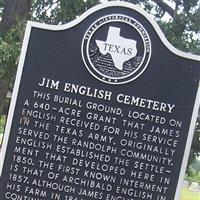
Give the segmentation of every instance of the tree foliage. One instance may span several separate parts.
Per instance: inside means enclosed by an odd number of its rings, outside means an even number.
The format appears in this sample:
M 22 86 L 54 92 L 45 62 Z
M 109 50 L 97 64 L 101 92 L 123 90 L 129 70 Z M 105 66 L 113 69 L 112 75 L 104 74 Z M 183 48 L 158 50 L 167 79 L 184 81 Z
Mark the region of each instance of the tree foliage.
M 91 7 L 101 2 L 98 0 L 0 0 L 0 97 L 1 101 L 0 106 L 0 114 L 1 116 L 5 106 L 6 94 L 10 85 L 13 81 L 15 74 L 22 42 L 23 33 L 25 28 L 25 21 L 30 20 L 51 24 L 63 24 L 77 17 Z M 169 41 L 177 48 L 183 51 L 198 54 L 200 54 L 200 37 L 198 38 L 200 34 L 200 0 L 168 0 L 169 4 L 162 0 L 125 0 L 128 2 L 132 3 L 141 7 L 154 16 L 154 17 L 159 24 Z M 200 144 L 199 140 L 200 134 L 200 117 L 199 117 L 192 151 L 192 155 L 196 155 L 200 148 Z M 166 16 L 169 16 L 170 20 L 164 20 Z
M 33 1 L 32 14 L 33 12 L 32 20 L 42 22 L 53 24 L 63 24 L 68 22 L 74 19 L 82 13 L 84 12 L 91 7 L 99 3 L 99 1 L 97 0 L 90 0 L 86 1 L 80 0 L 35 0 Z

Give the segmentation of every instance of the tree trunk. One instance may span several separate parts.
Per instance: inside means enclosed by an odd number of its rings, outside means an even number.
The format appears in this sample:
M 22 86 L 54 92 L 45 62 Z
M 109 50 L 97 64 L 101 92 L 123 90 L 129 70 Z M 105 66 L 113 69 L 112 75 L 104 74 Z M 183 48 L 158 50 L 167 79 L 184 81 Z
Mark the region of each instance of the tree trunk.
M 0 32 L 3 39 L 4 35 L 17 25 L 17 23 L 21 23 L 26 21 L 29 17 L 29 15 L 31 7 L 31 0 L 5 0 L 5 5 L 4 7 L 2 19 L 0 23 Z M 9 88 L 10 82 L 10 80 L 14 79 L 15 74 L 14 73 L 9 75 L 9 78 L 5 79 L 0 79 L 0 116 L 2 115 L 6 105 L 6 96 Z
M 1 79 L 0 82 L 0 117 L 2 114 L 6 114 L 7 113 L 3 113 L 5 112 L 6 102 L 6 98 L 9 87 L 9 81 L 7 80 Z
M 174 16 L 175 10 L 172 9 L 174 8 L 172 8 L 166 3 L 162 0 L 153 0 L 153 2 L 154 2 L 161 8 L 165 11 L 172 17 Z
M 0 24 L 0 32 L 3 33 L 7 32 L 13 27 L 18 23 L 16 22 L 22 22 L 27 20 L 29 16 L 31 5 L 31 0 L 5 0 L 5 4 L 3 12 L 2 20 Z

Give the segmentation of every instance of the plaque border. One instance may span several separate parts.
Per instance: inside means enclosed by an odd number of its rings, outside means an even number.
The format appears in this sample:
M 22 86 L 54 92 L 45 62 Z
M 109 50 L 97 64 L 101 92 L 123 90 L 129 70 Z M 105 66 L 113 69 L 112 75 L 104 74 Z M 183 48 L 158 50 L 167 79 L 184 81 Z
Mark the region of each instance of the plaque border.
M 22 76 L 24 64 L 28 46 L 32 28 L 38 28 L 53 31 L 57 31 L 69 29 L 79 24 L 86 18 L 97 11 L 105 8 L 112 7 L 122 7 L 134 10 L 144 16 L 146 19 L 153 27 L 164 45 L 173 53 L 177 56 L 187 59 L 191 59 L 195 61 L 200 61 L 200 56 L 186 53 L 175 48 L 166 38 L 164 34 L 155 20 L 147 12 L 135 5 L 127 2 L 118 2 L 110 1 L 112 2 L 102 3 L 91 8 L 84 13 L 76 19 L 66 24 L 62 25 L 49 25 L 36 22 L 28 21 L 26 28 L 22 47 L 16 76 L 15 81 L 12 97 L 8 114 L 4 135 L 3 141 L 0 154 L 0 178 L 1 176 L 5 159 L 6 151 L 8 143 L 11 127 L 15 109 L 18 94 Z M 187 139 L 181 167 L 178 181 L 177 183 L 175 196 L 174 200 L 179 200 L 181 190 L 188 159 L 193 138 L 193 135 L 198 114 L 198 110 L 200 105 L 200 81 L 197 91 L 195 103 L 193 109 L 192 115 L 190 123 L 188 135 Z

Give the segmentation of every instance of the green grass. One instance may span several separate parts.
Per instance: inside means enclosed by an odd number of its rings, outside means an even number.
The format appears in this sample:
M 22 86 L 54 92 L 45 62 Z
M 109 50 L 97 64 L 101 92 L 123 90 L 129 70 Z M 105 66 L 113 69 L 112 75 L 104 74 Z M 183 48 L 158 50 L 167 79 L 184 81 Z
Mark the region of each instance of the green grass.
M 190 189 L 185 188 L 183 190 L 182 188 L 181 196 L 180 200 L 200 200 L 200 192 L 195 192 L 188 190 Z
M 6 116 L 4 115 L 2 116 L 0 116 L 0 134 L 2 134 L 4 130 L 6 120 Z
M 6 118 L 3 114 L 3 116 L 0 116 L 0 147 L 1 147 L 3 136 L 4 128 L 5 126 Z

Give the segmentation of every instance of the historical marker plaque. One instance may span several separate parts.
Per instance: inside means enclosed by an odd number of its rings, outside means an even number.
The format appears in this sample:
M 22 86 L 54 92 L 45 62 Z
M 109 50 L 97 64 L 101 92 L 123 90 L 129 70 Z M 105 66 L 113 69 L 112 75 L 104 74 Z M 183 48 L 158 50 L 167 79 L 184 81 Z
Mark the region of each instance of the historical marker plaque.
M 141 200 L 178 200 L 180 189 L 192 139 L 199 103 L 199 77 L 200 71 L 198 57 L 180 52 L 171 46 L 164 37 L 157 24 L 143 11 L 130 4 L 117 2 L 113 3 L 102 4 L 89 10 L 78 19 L 68 24 L 61 26 L 49 26 L 32 22 L 28 22 L 8 120 L 2 153 L 0 199 L 23 200 Z

